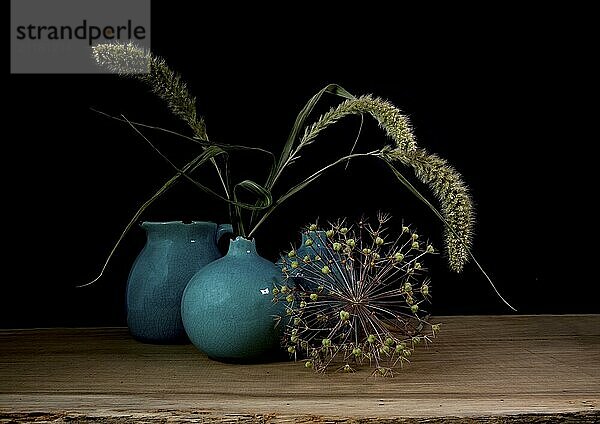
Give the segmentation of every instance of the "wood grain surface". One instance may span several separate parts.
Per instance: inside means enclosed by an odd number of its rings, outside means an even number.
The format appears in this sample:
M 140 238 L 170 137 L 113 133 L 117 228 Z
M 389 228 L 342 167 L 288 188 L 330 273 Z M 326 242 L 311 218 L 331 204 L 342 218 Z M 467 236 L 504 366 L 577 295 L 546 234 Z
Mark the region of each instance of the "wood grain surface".
M 411 358 L 413 362 L 391 378 L 371 377 L 368 368 L 352 374 L 337 373 L 317 375 L 294 362 L 252 365 L 231 365 L 212 361 L 190 345 L 148 345 L 131 340 L 125 328 L 103 328 L 0 330 L 0 422 L 211 422 L 216 421 L 239 422 L 428 422 L 600 422 L 600 315 L 537 316 L 483 316 L 437 317 L 443 324 L 441 333 L 431 346 L 419 348 Z

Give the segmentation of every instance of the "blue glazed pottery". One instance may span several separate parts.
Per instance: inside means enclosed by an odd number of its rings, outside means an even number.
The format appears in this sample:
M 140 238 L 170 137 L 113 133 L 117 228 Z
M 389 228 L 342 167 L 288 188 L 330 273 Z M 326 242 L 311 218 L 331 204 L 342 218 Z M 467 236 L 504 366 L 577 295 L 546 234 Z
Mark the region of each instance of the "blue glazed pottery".
M 180 309 L 182 293 L 189 280 L 200 268 L 221 257 L 217 244 L 221 236 L 232 231 L 230 224 L 219 225 L 209 222 L 192 222 L 188 224 L 180 222 L 143 222 L 141 226 L 147 232 L 147 243 L 135 261 L 127 281 L 127 322 L 131 335 L 141 341 L 155 343 L 179 343 L 188 342 L 181 318 Z
M 200 270 L 191 280 L 184 291 L 181 308 L 184 327 L 192 343 L 211 358 L 225 362 L 245 363 L 254 362 L 263 362 L 281 358 L 281 345 L 282 325 L 275 326 L 275 317 L 284 313 L 283 302 L 273 303 L 272 289 L 276 284 L 280 284 L 282 279 L 281 270 L 273 263 L 261 257 L 257 254 L 254 240 L 238 237 L 230 242 L 229 251 L 224 257 L 213 262 Z
M 327 236 L 325 231 L 318 230 L 320 231 L 310 231 L 302 233 L 301 245 L 296 250 L 296 256 L 298 261 L 304 260 L 305 256 L 309 256 L 310 260 L 314 260 L 315 256 L 325 256 L 323 253 L 326 249 Z M 305 279 L 296 270 L 292 270 L 291 273 L 295 283 L 303 287 L 307 290 L 313 290 L 317 287 Z M 313 243 L 307 246 L 307 240 L 311 240 Z
M 320 255 L 323 250 L 325 249 L 327 238 L 326 232 L 321 230 L 317 231 L 310 231 L 307 233 L 302 233 L 302 241 L 300 246 L 296 251 L 297 255 L 299 259 L 303 259 L 307 254 L 312 259 L 316 255 Z M 312 244 L 309 246 L 306 245 L 308 239 L 312 240 Z
M 302 238 L 300 246 L 295 249 L 296 255 L 297 260 L 301 261 L 308 255 L 312 260 L 316 255 L 320 255 L 325 248 L 327 239 L 326 232 L 321 230 L 317 231 L 310 231 L 301 233 Z M 277 261 L 277 265 L 281 267 L 285 261 L 284 258 Z M 306 243 L 310 239 L 313 243 L 308 247 Z M 294 275 L 293 270 L 291 275 Z

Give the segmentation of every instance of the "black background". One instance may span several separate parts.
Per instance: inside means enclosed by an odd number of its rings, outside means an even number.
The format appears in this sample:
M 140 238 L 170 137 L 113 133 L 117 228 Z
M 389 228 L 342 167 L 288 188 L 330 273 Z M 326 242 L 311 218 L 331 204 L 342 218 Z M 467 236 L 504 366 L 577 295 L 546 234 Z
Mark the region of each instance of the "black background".
M 420 145 L 452 162 L 471 187 L 478 214 L 474 251 L 505 297 L 522 313 L 600 313 L 594 294 L 596 262 L 593 258 L 593 225 L 596 172 L 590 150 L 599 139 L 588 104 L 596 101 L 596 73 L 591 64 L 594 51 L 583 11 L 459 10 L 434 16 L 372 8 L 343 16 L 335 12 L 304 8 L 292 12 L 249 10 L 206 11 L 182 3 L 154 1 L 153 6 L 152 49 L 185 77 L 214 141 L 258 146 L 279 152 L 297 113 L 309 97 L 329 82 L 337 82 L 354 94 L 372 93 L 390 100 L 410 116 Z M 95 276 L 116 238 L 137 207 L 171 176 L 171 170 L 126 126 L 96 114 L 90 108 L 183 132 L 187 129 L 140 83 L 110 75 L 7 75 L 4 119 L 5 253 L 0 314 L 1 327 L 124 324 L 124 290 L 129 268 L 144 243 L 143 230 L 135 227 L 118 251 L 103 280 L 90 288 L 74 288 Z M 256 235 L 259 252 L 269 259 L 298 239 L 298 227 L 319 217 L 322 222 L 342 216 L 374 215 L 379 209 L 394 213 L 396 226 L 405 218 L 441 248 L 441 224 L 376 161 L 362 161 L 334 171 L 280 208 Z M 472 264 L 459 276 L 448 271 L 442 256 L 429 262 L 433 281 L 433 309 L 436 314 L 509 313 Z M 144 220 L 190 220 L 227 221 L 225 207 L 183 182 L 145 213 Z M 282 181 L 281 188 L 315 170 L 316 166 L 349 150 L 359 121 L 348 118 L 337 130 L 327 131 Z M 179 138 L 147 133 L 179 165 L 194 153 L 193 147 Z M 238 177 L 263 181 L 267 162 L 260 156 L 244 155 L 234 160 Z M 366 119 L 359 149 L 377 148 L 387 141 L 372 121 Z

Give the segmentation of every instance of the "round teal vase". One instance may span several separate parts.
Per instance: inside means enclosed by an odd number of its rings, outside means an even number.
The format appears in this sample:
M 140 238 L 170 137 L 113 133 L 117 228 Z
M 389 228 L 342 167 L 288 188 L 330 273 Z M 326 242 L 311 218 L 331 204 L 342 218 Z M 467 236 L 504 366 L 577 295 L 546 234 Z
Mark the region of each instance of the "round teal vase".
M 238 237 L 230 242 L 229 251 L 224 257 L 215 261 L 203 268 L 191 279 L 184 292 L 181 305 L 181 314 L 186 332 L 193 344 L 211 358 L 224 362 L 246 363 L 255 362 L 264 362 L 281 358 L 281 347 L 282 325 L 275 327 L 275 316 L 284 314 L 284 304 L 273 302 L 272 288 L 282 282 L 282 273 L 275 264 L 261 257 L 257 254 L 254 240 Z
M 143 222 L 141 226 L 147 232 L 147 242 L 135 261 L 128 278 L 126 299 L 127 305 L 127 322 L 131 335 L 140 341 L 154 343 L 182 343 L 188 341 L 181 318 L 180 308 L 182 295 L 185 287 L 192 276 L 205 265 L 221 257 L 217 244 L 220 237 L 232 230 L 230 225 L 219 225 L 209 222 L 198 222 L 194 221 L 188 224 L 181 222 Z

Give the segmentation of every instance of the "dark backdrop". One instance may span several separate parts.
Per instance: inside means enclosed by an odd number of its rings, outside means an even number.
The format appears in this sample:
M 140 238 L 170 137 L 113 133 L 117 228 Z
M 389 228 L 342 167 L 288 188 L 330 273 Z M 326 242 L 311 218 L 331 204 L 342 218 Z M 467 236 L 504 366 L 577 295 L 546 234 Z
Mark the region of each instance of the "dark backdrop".
M 446 158 L 461 172 L 471 188 L 479 212 L 474 251 L 505 297 L 523 313 L 579 313 L 600 312 L 593 295 L 595 266 L 589 220 L 594 214 L 590 201 L 597 190 L 584 184 L 597 181 L 589 149 L 597 140 L 597 132 L 586 132 L 586 103 L 594 98 L 595 82 L 585 24 L 578 25 L 579 15 L 554 12 L 495 11 L 493 15 L 482 12 L 478 19 L 422 16 L 371 10 L 343 18 L 333 13 L 281 14 L 277 20 L 259 16 L 261 11 L 249 11 L 209 12 L 170 2 L 153 3 L 152 49 L 186 78 L 215 141 L 259 146 L 279 152 L 296 115 L 306 100 L 328 82 L 337 82 L 354 94 L 373 93 L 391 100 L 410 116 L 420 145 Z M 107 75 L 6 75 L 5 150 L 5 256 L 0 313 L 2 327 L 124 324 L 124 290 L 129 267 L 144 243 L 143 230 L 135 228 L 120 247 L 103 280 L 90 288 L 75 289 L 95 275 L 120 232 L 139 205 L 171 175 L 170 169 L 127 127 L 96 114 L 90 108 L 183 132 L 187 130 L 138 82 Z M 279 209 L 257 235 L 258 250 L 271 260 L 297 238 L 298 227 L 319 217 L 323 221 L 341 216 L 354 218 L 383 209 L 411 223 L 441 248 L 441 224 L 378 164 L 366 161 L 336 170 Z M 433 280 L 433 309 L 436 314 L 509 313 L 472 264 L 460 275 L 449 273 L 442 256 L 429 262 Z M 225 207 L 183 182 L 145 213 L 144 220 L 227 220 Z M 293 170 L 307 175 L 318 161 L 347 150 L 359 121 L 349 119 L 345 130 L 329 131 Z M 152 138 L 179 164 L 194 152 L 185 141 L 151 132 Z M 244 155 L 236 160 L 238 176 L 260 180 L 264 177 L 265 164 L 259 156 Z M 380 146 L 387 141 L 372 121 L 366 120 L 360 147 Z

